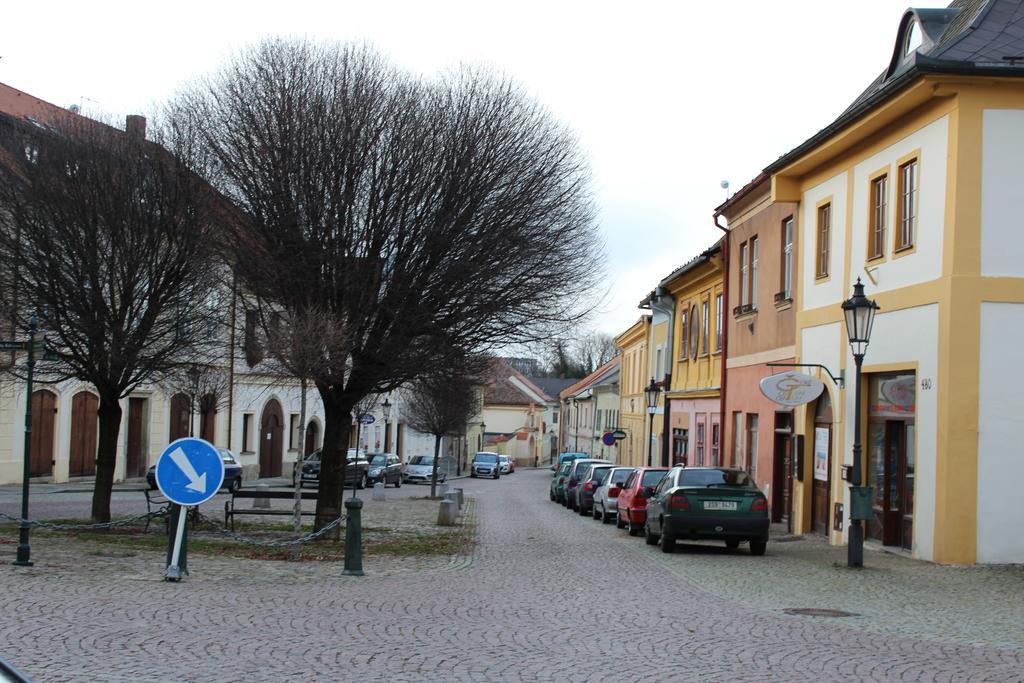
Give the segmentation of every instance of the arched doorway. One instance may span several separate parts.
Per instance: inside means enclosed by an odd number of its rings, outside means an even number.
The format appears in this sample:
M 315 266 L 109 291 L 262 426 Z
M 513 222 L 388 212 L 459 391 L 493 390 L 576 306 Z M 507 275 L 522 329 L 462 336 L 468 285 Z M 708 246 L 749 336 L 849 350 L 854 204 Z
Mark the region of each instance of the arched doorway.
M 308 455 L 318 448 L 319 448 L 319 427 L 316 421 L 310 421 L 308 424 L 305 437 L 304 448 L 304 455 Z
M 190 400 L 188 396 L 182 393 L 174 395 L 171 399 L 170 404 L 170 419 L 169 442 L 189 436 L 190 408 Z
M 260 471 L 260 477 L 281 477 L 283 453 L 283 415 L 281 407 L 277 400 L 271 399 L 264 408 L 261 419 L 260 444 L 259 449 Z
M 206 394 L 200 400 L 200 437 L 212 444 L 215 443 L 217 404 L 216 397 L 212 394 Z
M 829 514 L 831 483 L 831 465 L 833 412 L 830 396 L 826 389 L 816 402 L 812 448 L 811 527 L 814 533 L 829 534 Z
M 30 476 L 51 476 L 53 471 L 54 417 L 56 410 L 56 394 L 47 390 L 40 390 L 32 393 L 32 430 L 30 446 Z
M 97 452 L 98 398 L 85 390 L 74 395 L 72 402 L 71 429 L 69 453 L 69 476 L 90 476 L 95 474 L 95 464 Z

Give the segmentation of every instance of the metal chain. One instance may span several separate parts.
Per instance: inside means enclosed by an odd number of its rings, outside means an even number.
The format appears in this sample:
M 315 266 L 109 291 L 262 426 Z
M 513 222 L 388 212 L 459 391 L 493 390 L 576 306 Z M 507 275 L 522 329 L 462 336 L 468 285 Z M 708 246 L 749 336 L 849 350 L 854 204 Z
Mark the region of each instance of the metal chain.
M 268 547 L 287 547 L 307 543 L 321 537 L 334 528 L 340 525 L 345 520 L 344 516 L 340 517 L 318 530 L 295 539 L 272 541 L 265 541 L 249 538 L 223 528 L 219 522 L 204 515 L 196 510 L 198 521 L 210 527 L 215 531 L 238 542 L 249 545 Z
M 39 520 L 27 520 L 2 513 L 0 516 L 21 525 L 27 522 L 28 525 L 52 530 L 66 531 L 108 529 L 128 526 L 138 522 L 145 521 L 168 516 L 169 508 L 165 507 L 157 511 L 142 514 L 134 517 L 102 523 L 78 524 L 64 524 L 52 523 Z

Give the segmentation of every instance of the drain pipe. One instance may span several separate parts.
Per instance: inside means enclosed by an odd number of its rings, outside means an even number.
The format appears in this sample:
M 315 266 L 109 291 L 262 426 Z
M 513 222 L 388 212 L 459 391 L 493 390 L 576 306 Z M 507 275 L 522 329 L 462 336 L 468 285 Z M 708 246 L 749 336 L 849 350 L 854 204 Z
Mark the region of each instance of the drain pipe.
M 718 223 L 722 212 L 716 211 L 713 216 L 714 225 L 724 232 L 723 245 L 721 252 L 723 277 L 723 305 L 722 318 L 723 322 L 720 379 L 720 434 L 719 449 L 720 465 L 725 462 L 726 427 L 729 423 L 726 407 L 727 387 L 726 381 L 727 377 L 726 363 L 728 355 L 729 327 L 729 297 L 730 229 Z

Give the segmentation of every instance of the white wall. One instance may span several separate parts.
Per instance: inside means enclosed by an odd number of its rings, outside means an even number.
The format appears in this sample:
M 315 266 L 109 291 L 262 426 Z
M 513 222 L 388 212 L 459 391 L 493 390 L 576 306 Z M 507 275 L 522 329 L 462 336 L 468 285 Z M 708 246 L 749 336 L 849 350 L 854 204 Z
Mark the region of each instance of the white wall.
M 977 563 L 1024 563 L 1024 509 L 1020 504 L 1020 483 L 1024 478 L 1024 416 L 1021 411 L 1021 387 L 1024 382 L 1024 358 L 1019 348 L 1024 335 L 1024 304 L 996 303 L 983 302 L 981 308 L 978 459 Z
M 843 172 L 804 192 L 801 203 L 799 249 L 802 266 L 802 293 L 801 306 L 806 310 L 839 303 L 845 298 L 843 287 L 843 260 L 846 249 L 845 243 L 847 174 Z M 819 282 L 815 279 L 817 256 L 817 203 L 832 196 L 831 212 L 830 279 Z
M 889 312 L 879 312 L 876 316 L 869 346 L 863 363 L 866 367 L 871 365 L 917 363 L 915 423 L 916 447 L 915 460 L 914 525 L 912 554 L 920 559 L 931 560 L 933 556 L 935 509 L 936 464 L 935 458 L 938 420 L 937 409 L 938 386 L 944 379 L 938 376 L 938 303 Z M 847 345 L 847 396 L 845 416 L 845 443 L 853 444 L 854 400 L 854 361 Z M 840 456 L 844 464 L 852 464 L 852 451 Z M 921 379 L 931 379 L 931 390 L 922 390 Z M 847 511 L 850 507 L 845 484 L 843 494 Z
M 1024 241 L 1020 238 L 1024 225 L 1024 132 L 1024 110 L 996 110 L 988 109 L 983 112 L 981 223 L 981 273 L 986 276 L 1024 276 Z
M 856 165 L 854 171 L 851 243 L 851 281 L 858 277 L 869 283 L 864 271 L 867 255 L 871 175 L 888 168 L 888 186 L 886 246 L 884 260 L 871 263 L 872 273 L 878 284 L 873 284 L 874 291 L 885 291 L 936 279 L 941 276 L 944 234 L 948 137 L 948 117 L 944 116 Z M 918 218 L 914 251 L 894 259 L 893 246 L 896 224 L 898 160 L 916 151 L 920 149 L 919 168 Z

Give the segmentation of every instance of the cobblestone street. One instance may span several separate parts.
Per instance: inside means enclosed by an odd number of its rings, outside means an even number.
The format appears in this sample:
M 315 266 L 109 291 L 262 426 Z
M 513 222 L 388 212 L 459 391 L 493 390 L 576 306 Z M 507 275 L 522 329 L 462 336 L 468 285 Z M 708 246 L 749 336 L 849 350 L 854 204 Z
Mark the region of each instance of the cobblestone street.
M 842 567 L 846 552 L 809 539 L 772 543 L 762 559 L 709 544 L 684 546 L 671 556 L 607 525 L 573 514 L 547 500 L 548 471 L 523 470 L 498 481 L 462 479 L 478 539 L 471 556 L 429 559 L 373 559 L 364 578 L 341 577 L 338 563 L 250 561 L 199 555 L 190 558 L 191 576 L 179 585 L 162 582 L 162 552 L 72 554 L 53 539 L 33 540 L 33 569 L 11 567 L 14 545 L 0 545 L 0 654 L 38 681 L 112 681 L 561 680 L 972 680 L 1015 681 L 1024 677 L 1024 567 L 962 568 L 936 566 L 869 549 L 861 572 Z M 789 615 L 787 607 L 847 610 L 856 616 L 833 618 Z M 425 487 L 404 487 L 393 495 L 425 495 Z

